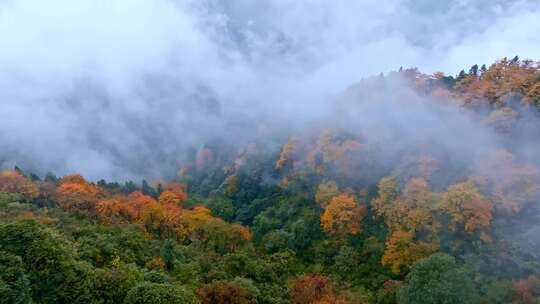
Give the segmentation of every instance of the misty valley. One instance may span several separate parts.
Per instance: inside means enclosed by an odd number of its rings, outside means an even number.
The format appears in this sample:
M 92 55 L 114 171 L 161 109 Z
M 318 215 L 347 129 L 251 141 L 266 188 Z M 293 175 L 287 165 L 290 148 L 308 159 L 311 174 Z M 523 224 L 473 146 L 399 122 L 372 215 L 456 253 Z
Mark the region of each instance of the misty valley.
M 540 304 L 540 0 L 22 0 L 0 0 L 0 304 Z
M 413 67 L 362 79 L 345 90 L 328 98 L 325 110 L 311 119 L 275 116 L 251 120 L 246 117 L 242 125 L 228 126 L 229 135 L 207 136 L 206 141 L 153 155 L 134 148 L 129 152 L 139 158 L 113 158 L 116 165 L 142 168 L 133 179 L 96 176 L 91 164 L 83 168 L 93 175 L 49 171 L 44 163 L 10 159 L 6 153 L 0 162 L 6 169 L 0 172 L 0 303 L 195 303 L 210 304 L 271 303 L 321 304 L 370 303 L 540 303 L 540 163 L 537 155 L 540 150 L 540 64 L 516 57 L 499 60 L 490 65 L 474 65 L 452 77 L 441 73 L 425 74 Z M 218 109 L 206 115 L 224 115 L 225 110 Z M 111 147 L 102 142 L 103 153 L 111 153 Z M 248 128 L 239 139 L 239 130 Z M 204 107 L 213 108 L 211 100 Z

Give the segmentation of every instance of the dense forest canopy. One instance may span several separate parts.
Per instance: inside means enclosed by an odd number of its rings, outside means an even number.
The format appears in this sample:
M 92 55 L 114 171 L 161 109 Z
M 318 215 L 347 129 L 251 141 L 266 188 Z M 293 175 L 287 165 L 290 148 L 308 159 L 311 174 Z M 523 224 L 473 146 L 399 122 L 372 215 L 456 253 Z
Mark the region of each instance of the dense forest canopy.
M 174 178 L 163 180 L 122 181 L 90 180 L 78 174 L 57 177 L 54 173 L 42 175 L 26 170 L 24 164 L 0 172 L 0 303 L 321 303 L 537 303 L 540 299 L 540 248 L 539 227 L 540 164 L 537 156 L 540 121 L 540 63 L 517 58 L 504 58 L 490 65 L 475 65 L 451 77 L 440 72 L 427 76 L 414 67 L 364 79 L 329 100 L 328 114 L 312 122 L 265 135 L 244 143 L 212 140 L 186 154 Z M 261 121 L 260 129 L 269 128 L 268 121 Z

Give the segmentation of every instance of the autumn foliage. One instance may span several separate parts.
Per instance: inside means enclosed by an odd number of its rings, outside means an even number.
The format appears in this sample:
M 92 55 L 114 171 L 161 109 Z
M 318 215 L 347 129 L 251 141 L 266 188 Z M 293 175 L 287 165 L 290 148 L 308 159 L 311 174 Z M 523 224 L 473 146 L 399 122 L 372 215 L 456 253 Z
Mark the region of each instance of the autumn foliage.
M 330 234 L 337 235 L 355 235 L 361 233 L 362 229 L 362 220 L 366 212 L 366 208 L 357 205 L 354 198 L 350 195 L 342 194 L 332 198 L 332 199 L 321 216 L 321 223 L 323 230 Z
M 532 276 L 527 277 L 514 282 L 515 293 L 514 298 L 512 303 L 528 304 L 532 304 L 537 303 L 538 292 L 540 286 L 540 282 L 537 277 Z
M 467 182 L 454 185 L 449 188 L 447 192 L 443 194 L 440 203 L 440 208 L 451 216 L 452 229 L 456 229 L 458 225 L 460 228 L 468 233 L 480 232 L 480 237 L 485 240 L 489 239 L 489 230 L 492 218 L 492 204 L 488 199 L 483 196 L 472 182 Z
M 256 299 L 251 295 L 243 288 L 236 283 L 232 282 L 221 281 L 205 285 L 197 291 L 197 293 L 202 304 L 253 304 L 257 303 Z
M 15 193 L 20 194 L 29 199 L 36 199 L 40 194 L 40 186 L 45 189 L 49 189 L 53 197 L 64 210 L 82 214 L 99 219 L 102 223 L 110 225 L 139 224 L 151 237 L 176 239 L 182 241 L 198 241 L 207 242 L 220 237 L 224 240 L 222 245 L 230 250 L 235 250 L 252 238 L 251 233 L 248 228 L 238 224 L 230 224 L 212 215 L 210 210 L 200 205 L 191 209 L 186 209 L 181 206 L 188 198 L 184 185 L 176 183 L 167 183 L 157 199 L 145 194 L 140 191 L 135 191 L 128 194 L 112 192 L 86 180 L 80 175 L 72 175 L 63 177 L 56 185 L 50 182 L 35 183 L 16 171 L 2 171 L 0 175 L 0 192 Z
M 188 197 L 184 186 L 180 184 L 176 183 L 170 183 L 166 185 L 165 190 L 160 195 L 158 200 L 160 204 L 166 205 L 167 204 L 174 204 L 181 205 L 185 201 L 186 201 Z
M 46 303 L 92 302 L 117 303 L 150 299 L 178 299 L 187 303 L 294 303 L 298 304 L 509 303 L 538 303 L 540 294 L 537 232 L 540 190 L 540 166 L 533 149 L 521 149 L 522 140 L 533 140 L 540 123 L 540 63 L 505 58 L 488 67 L 474 66 L 454 77 L 439 72 L 428 76 L 414 67 L 363 80 L 335 100 L 338 110 L 309 130 L 294 130 L 295 134 L 281 133 L 270 141 L 256 140 L 245 145 L 218 140 L 187 152 L 175 181 L 138 182 L 91 181 L 78 174 L 58 178 L 53 175 L 42 177 L 19 170 L 0 171 L 0 298 L 5 290 L 23 299 Z M 394 127 L 414 134 L 412 142 L 386 131 L 386 117 L 363 131 L 369 121 L 362 109 L 365 102 L 386 102 L 385 92 L 399 82 L 394 104 L 398 114 L 418 98 L 426 108 L 443 106 L 440 115 L 464 115 L 476 129 L 474 141 L 461 143 L 461 137 L 452 130 L 433 131 L 411 119 Z M 524 129 L 533 134 L 520 138 Z
M 396 230 L 391 235 L 387 241 L 385 251 L 381 261 L 383 265 L 389 266 L 394 273 L 399 274 L 406 270 L 415 262 L 428 256 L 437 250 L 437 246 L 436 245 L 423 242 L 415 239 L 415 233 L 400 230 Z
M 56 198 L 61 207 L 67 210 L 72 210 L 86 213 L 94 216 L 96 212 L 96 205 L 99 200 L 104 197 L 103 191 L 93 184 L 88 182 L 80 175 L 70 175 L 61 179 L 56 192 Z
M 315 274 L 308 274 L 294 280 L 291 284 L 291 296 L 294 304 L 344 304 L 346 303 L 345 299 L 336 292 L 333 282 L 327 277 Z
M 474 178 L 483 190 L 490 195 L 490 197 L 494 204 L 495 209 L 502 211 L 516 213 L 522 210 L 527 204 L 531 203 L 540 191 L 540 185 L 537 180 L 540 175 L 540 170 L 535 166 L 530 164 L 517 162 L 513 154 L 505 150 L 496 150 L 478 164 Z
M 21 194 L 28 199 L 32 199 L 36 198 L 39 194 L 39 189 L 37 185 L 27 178 L 18 172 L 14 170 L 8 170 L 0 172 L 0 192 L 15 193 Z

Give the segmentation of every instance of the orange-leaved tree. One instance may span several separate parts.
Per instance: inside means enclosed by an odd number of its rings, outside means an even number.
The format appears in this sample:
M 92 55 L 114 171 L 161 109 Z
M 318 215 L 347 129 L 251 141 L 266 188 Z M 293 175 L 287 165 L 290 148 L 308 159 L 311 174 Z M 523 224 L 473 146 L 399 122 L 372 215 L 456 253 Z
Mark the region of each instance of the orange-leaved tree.
M 103 191 L 93 184 L 88 182 L 80 175 L 71 175 L 62 178 L 56 192 L 56 198 L 61 207 L 67 210 L 72 210 L 84 213 L 90 215 L 96 215 L 96 205 L 99 200 L 104 197 Z
M 291 138 L 288 142 L 283 145 L 281 152 L 278 159 L 275 164 L 275 168 L 279 170 L 284 168 L 285 167 L 289 164 L 293 162 L 294 158 L 295 148 L 296 150 L 299 143 L 299 141 L 293 138 Z
M 170 183 L 166 185 L 165 190 L 159 196 L 158 200 L 160 204 L 175 204 L 180 205 L 187 200 L 188 196 L 185 191 L 185 187 L 181 184 L 175 183 Z
M 343 236 L 348 235 L 356 235 L 362 232 L 362 221 L 366 213 L 366 207 L 357 205 L 353 196 L 348 194 L 341 194 L 331 199 L 329 204 L 321 216 L 321 225 L 324 231 L 330 234 Z
M 128 202 L 126 207 L 126 211 L 128 212 L 130 220 L 135 222 L 141 218 L 142 212 L 145 206 L 151 204 L 156 203 L 156 200 L 152 197 L 144 194 L 140 191 L 136 191 L 129 194 L 127 198 Z
M 123 222 L 129 220 L 129 214 L 126 210 L 126 200 L 122 197 L 116 197 L 114 198 L 110 198 L 99 201 L 96 206 L 96 209 L 100 218 L 103 222 L 111 224 L 115 224 Z
M 481 193 L 473 182 L 470 181 L 450 186 L 447 192 L 442 195 L 439 205 L 440 209 L 451 216 L 451 228 L 455 230 L 458 226 L 467 233 L 479 233 L 481 239 L 486 241 L 490 240 L 488 231 L 492 220 L 492 203 Z
M 437 245 L 416 240 L 414 233 L 410 231 L 396 230 L 391 235 L 387 241 L 385 250 L 381 261 L 384 266 L 389 266 L 394 273 L 398 274 L 405 271 L 415 262 L 428 256 L 437 250 Z
M 20 194 L 24 197 L 28 199 L 33 199 L 39 196 L 39 187 L 29 179 L 18 172 L 14 170 L 8 170 L 0 172 L 0 192 L 15 193 Z
M 307 274 L 293 280 L 290 287 L 291 298 L 295 304 L 346 304 L 345 298 L 337 293 L 333 283 L 328 277 L 316 274 Z

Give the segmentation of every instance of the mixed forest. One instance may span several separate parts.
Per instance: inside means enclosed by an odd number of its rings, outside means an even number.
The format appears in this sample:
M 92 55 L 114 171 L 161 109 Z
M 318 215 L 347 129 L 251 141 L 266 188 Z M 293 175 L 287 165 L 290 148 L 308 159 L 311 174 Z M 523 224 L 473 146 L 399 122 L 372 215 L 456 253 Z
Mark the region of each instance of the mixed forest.
M 276 141 L 256 140 L 240 147 L 218 140 L 192 151 L 174 179 L 157 181 L 91 181 L 78 174 L 63 176 L 34 174 L 23 165 L 0 172 L 0 303 L 146 303 L 259 304 L 432 303 L 540 303 L 540 163 L 534 151 L 540 134 L 540 65 L 535 61 L 504 58 L 489 66 L 474 66 L 452 77 L 439 72 L 429 76 L 415 69 L 404 69 L 362 80 L 331 100 L 339 118 L 286 134 Z M 383 141 L 361 129 L 363 102 L 379 103 L 392 98 L 391 107 L 435 107 L 437 113 L 466 117 L 457 138 L 444 138 L 456 132 L 438 132 L 410 143 L 388 135 Z M 380 116 L 379 125 L 392 124 L 392 117 Z M 419 124 L 414 128 L 430 128 Z

